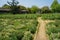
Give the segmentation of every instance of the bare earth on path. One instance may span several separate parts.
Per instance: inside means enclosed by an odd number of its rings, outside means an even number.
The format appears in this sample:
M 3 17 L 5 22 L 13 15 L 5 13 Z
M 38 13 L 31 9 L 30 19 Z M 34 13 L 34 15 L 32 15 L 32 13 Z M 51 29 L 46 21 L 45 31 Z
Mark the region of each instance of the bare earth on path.
M 35 37 L 34 38 L 34 40 L 49 40 L 49 38 L 46 33 L 46 24 L 53 21 L 47 20 L 42 20 L 40 16 L 38 19 L 39 24 L 38 25 L 38 30 L 37 28 L 38 32 L 37 30 Z

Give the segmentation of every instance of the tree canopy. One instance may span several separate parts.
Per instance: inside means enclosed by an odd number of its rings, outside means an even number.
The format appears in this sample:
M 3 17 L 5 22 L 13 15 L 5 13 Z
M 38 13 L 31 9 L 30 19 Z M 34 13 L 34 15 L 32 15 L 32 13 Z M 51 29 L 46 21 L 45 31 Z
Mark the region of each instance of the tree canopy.
M 11 11 L 14 15 L 15 14 L 20 12 L 18 4 L 19 4 L 19 2 L 15 0 L 10 1 L 12 2 L 6 2 L 10 5 Z
M 57 0 L 54 0 L 51 6 L 52 11 L 57 12 L 57 7 L 60 5 Z
M 36 6 L 32 6 L 31 8 L 31 12 L 34 13 L 35 13 L 40 9 Z
M 10 9 L 10 6 L 6 4 L 5 3 L 2 7 L 2 8 L 9 9 Z

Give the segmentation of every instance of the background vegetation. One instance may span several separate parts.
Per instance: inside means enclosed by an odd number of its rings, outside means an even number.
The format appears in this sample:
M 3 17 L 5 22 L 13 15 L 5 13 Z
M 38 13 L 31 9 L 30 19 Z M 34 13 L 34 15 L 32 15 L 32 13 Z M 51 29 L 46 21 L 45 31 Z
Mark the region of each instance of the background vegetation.
M 50 7 L 46 6 L 45 6 L 41 8 L 34 5 L 30 8 L 24 7 L 26 6 L 19 5 L 18 6 L 19 2 L 15 0 L 12 0 L 12 2 L 6 2 L 9 4 L 5 4 L 0 8 L 11 9 L 11 11 L 14 15 L 15 14 L 21 13 L 22 15 L 21 11 L 23 10 L 28 11 L 28 13 L 26 12 L 28 15 L 29 13 L 31 14 L 35 13 L 33 14 L 40 13 L 38 14 L 45 13 L 60 13 L 60 5 L 57 0 L 54 0 Z M 25 12 L 24 11 L 24 13 L 25 13 Z

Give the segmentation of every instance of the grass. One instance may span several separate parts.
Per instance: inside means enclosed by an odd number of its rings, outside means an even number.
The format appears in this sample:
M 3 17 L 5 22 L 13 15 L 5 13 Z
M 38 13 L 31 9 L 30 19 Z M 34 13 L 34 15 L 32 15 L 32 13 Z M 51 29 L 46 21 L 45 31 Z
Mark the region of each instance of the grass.
M 48 23 L 46 29 L 47 27 L 47 31 L 46 31 L 49 36 L 49 40 L 60 40 L 60 20 L 55 20 L 57 21 Z
M 60 14 L 56 14 L 58 13 L 54 14 L 14 14 L 16 15 L 10 14 L 0 14 L 0 40 L 33 40 L 34 35 L 36 31 L 37 25 L 38 24 L 37 19 L 38 17 L 42 17 L 42 19 L 47 20 L 60 20 Z M 59 34 L 60 36 L 60 31 L 59 27 L 60 29 L 59 23 L 60 25 L 60 21 L 56 21 L 55 23 L 51 23 L 47 24 L 47 34 L 49 35 L 50 39 L 51 40 L 60 40 L 59 38 L 60 38 Z
M 36 20 L 34 19 L 7 19 L 9 18 L 5 19 L 2 19 L 4 18 L 0 19 L 0 40 L 29 40 L 27 39 L 31 40 L 32 39 L 33 40 L 33 36 L 36 30 L 37 24 L 38 24 Z M 28 38 L 26 38 L 27 35 Z

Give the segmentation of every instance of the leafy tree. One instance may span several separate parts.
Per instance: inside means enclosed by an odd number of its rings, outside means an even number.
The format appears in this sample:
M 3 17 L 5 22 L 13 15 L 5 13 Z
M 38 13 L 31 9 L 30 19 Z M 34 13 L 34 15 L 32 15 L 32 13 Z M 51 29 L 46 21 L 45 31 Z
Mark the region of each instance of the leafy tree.
M 18 7 L 19 2 L 15 0 L 12 0 L 12 2 L 6 2 L 10 5 L 11 11 L 13 14 L 19 13 L 20 9 L 19 11 L 19 5 Z
M 28 12 L 31 13 L 31 8 L 27 8 Z
M 57 7 L 59 4 L 57 0 L 54 0 L 51 6 L 51 8 L 53 12 L 57 12 Z
M 41 8 L 41 13 L 50 13 L 51 11 L 48 6 L 45 6 Z
M 22 5 L 19 6 L 21 10 L 26 10 L 26 7 L 24 6 L 20 6 Z
M 58 6 L 57 4 L 56 10 L 59 14 L 60 12 L 60 3 Z
M 5 4 L 1 7 L 4 8 L 9 9 L 11 7 L 9 5 Z
M 32 6 L 31 11 L 33 13 L 34 13 L 38 12 L 39 8 L 36 6 Z

